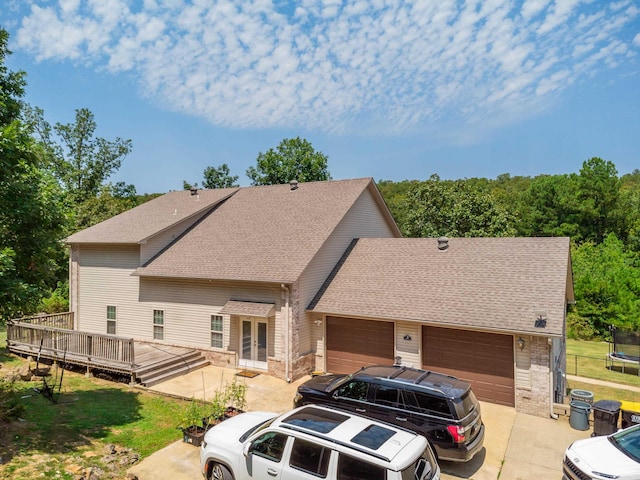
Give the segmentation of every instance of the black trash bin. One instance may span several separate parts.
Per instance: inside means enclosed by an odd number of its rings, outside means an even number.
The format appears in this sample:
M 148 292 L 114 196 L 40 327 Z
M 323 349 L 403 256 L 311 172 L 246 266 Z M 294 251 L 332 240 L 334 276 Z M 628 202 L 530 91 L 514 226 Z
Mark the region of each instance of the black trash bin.
M 577 430 L 589 430 L 589 416 L 591 408 L 590 404 L 583 401 L 575 400 L 570 402 L 570 416 L 569 421 L 571 427 Z
M 608 435 L 614 433 L 618 430 L 618 421 L 622 404 L 618 401 L 612 400 L 599 400 L 593 404 L 594 420 L 594 429 L 593 436 L 599 436 Z

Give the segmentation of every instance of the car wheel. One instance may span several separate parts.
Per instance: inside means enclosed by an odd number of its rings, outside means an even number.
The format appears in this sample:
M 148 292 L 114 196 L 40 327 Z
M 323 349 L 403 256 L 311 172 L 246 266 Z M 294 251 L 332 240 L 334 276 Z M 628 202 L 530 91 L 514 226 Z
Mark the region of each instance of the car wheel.
M 229 470 L 225 466 L 218 463 L 214 463 L 212 468 L 210 478 L 212 480 L 233 480 L 233 476 Z

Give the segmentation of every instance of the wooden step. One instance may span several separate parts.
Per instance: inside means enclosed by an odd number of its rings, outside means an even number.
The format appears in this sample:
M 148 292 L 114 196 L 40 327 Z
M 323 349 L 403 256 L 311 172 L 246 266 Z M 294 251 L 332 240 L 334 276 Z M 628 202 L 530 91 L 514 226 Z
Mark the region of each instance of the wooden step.
M 136 378 L 137 382 L 147 387 L 151 386 L 204 367 L 211 363 L 204 358 L 200 352 L 196 351 L 192 351 L 187 354 L 176 356 L 152 365 L 148 365 L 141 369 L 136 371 Z

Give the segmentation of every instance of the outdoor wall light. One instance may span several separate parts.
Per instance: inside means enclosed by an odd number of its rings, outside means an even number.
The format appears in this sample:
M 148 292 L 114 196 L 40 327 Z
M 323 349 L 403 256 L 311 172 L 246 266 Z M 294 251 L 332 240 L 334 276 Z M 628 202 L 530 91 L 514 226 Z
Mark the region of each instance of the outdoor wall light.
M 322 324 L 322 320 L 318 319 L 314 320 L 315 325 L 317 326 L 321 326 Z
M 412 339 L 412 338 L 409 334 L 405 334 L 407 335 L 404 335 L 403 339 L 406 341 L 411 341 Z
M 524 349 L 525 343 L 524 339 L 521 338 L 523 337 L 519 337 L 516 342 L 518 346 L 521 351 Z

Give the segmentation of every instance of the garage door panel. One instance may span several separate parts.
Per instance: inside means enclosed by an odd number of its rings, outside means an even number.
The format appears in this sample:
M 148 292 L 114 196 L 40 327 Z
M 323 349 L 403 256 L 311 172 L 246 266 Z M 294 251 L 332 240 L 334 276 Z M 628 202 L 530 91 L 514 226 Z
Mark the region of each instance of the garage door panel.
M 511 406 L 515 406 L 515 394 L 513 344 L 513 336 L 481 332 L 476 332 L 425 326 L 423 330 L 423 368 L 438 371 L 456 376 L 471 383 L 473 391 L 480 400 Z
M 378 364 L 388 364 L 393 362 L 394 354 L 394 324 L 390 322 L 381 322 L 377 321 L 335 317 L 327 317 L 327 349 L 326 371 L 333 373 L 350 373 L 359 369 L 363 366 Z

